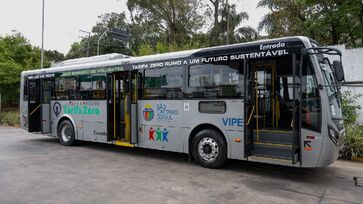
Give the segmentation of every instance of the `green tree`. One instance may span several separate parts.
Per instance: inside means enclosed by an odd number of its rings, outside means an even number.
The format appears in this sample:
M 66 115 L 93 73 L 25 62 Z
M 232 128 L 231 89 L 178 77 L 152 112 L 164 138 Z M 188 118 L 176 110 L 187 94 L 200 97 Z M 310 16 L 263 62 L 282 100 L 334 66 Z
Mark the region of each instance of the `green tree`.
M 201 44 L 197 43 L 189 43 L 182 45 L 184 46 L 179 46 L 175 44 L 172 44 L 160 42 L 157 43 L 156 46 L 152 46 L 150 43 L 146 42 L 146 43 L 140 45 L 139 49 L 138 50 L 133 52 L 133 56 L 142 56 L 155 54 L 159 54 L 171 52 L 181 51 L 185 50 L 196 49 L 201 47 Z
M 24 70 L 40 67 L 40 49 L 31 45 L 29 41 L 20 33 L 14 32 L 13 34 L 4 36 L 5 37 L 0 37 L 0 63 L 3 62 L 3 63 L 12 62 L 19 64 Z M 45 64 L 49 65 L 46 59 Z
M 112 13 L 107 13 L 103 15 L 99 16 L 99 20 L 96 25 L 92 29 L 92 33 L 96 34 L 91 38 L 91 44 L 97 45 L 97 41 L 104 32 L 106 32 L 106 36 L 100 42 L 100 54 L 115 53 L 130 54 L 130 51 L 127 46 L 127 42 L 120 40 L 120 36 L 115 33 L 122 31 L 127 32 L 129 29 L 129 25 L 126 21 L 126 17 L 125 13 Z M 97 46 L 93 46 L 93 53 L 97 53 Z
M 237 42 L 247 42 L 254 41 L 259 39 L 259 35 L 255 28 L 249 27 L 240 27 L 242 28 L 238 28 L 235 32 L 235 37 Z
M 362 13 L 362 7 L 363 1 L 355 0 L 299 0 L 300 4 L 306 3 L 307 7 L 314 9 L 314 12 L 311 20 L 318 21 L 313 28 L 319 30 L 318 34 L 318 38 L 324 39 L 327 33 L 329 38 L 323 43 L 330 44 L 341 44 L 343 43 L 349 46 L 354 47 L 361 45 L 363 36 L 363 25 L 360 20 Z
M 60 51 L 54 50 L 45 50 L 45 57 L 49 60 L 47 61 L 54 62 L 59 62 L 65 60 L 65 58 L 64 54 L 59 52 Z
M 335 44 L 346 44 L 347 46 L 356 47 L 362 44 L 363 30 L 363 21 L 362 17 L 363 13 L 363 9 L 362 2 L 355 0 L 292 0 L 260 0 L 257 7 L 264 7 L 269 8 L 270 12 L 264 16 L 258 27 L 259 30 L 264 30 L 268 33 L 269 37 L 279 37 L 295 35 L 305 35 L 311 37 L 324 44 L 332 45 Z
M 201 0 L 132 0 L 128 0 L 127 5 L 131 14 L 131 19 L 135 27 L 134 29 L 140 31 L 142 27 L 144 32 L 139 33 L 142 37 L 144 41 L 148 41 L 155 36 L 157 36 L 159 40 L 167 43 L 175 44 L 179 46 L 189 42 L 194 34 L 196 34 L 201 28 L 204 21 L 198 9 L 200 8 Z M 150 43 L 156 43 L 155 41 Z
M 247 12 L 236 12 L 236 4 L 231 4 L 226 0 L 209 0 L 210 4 L 207 8 L 207 15 L 212 16 L 213 25 L 210 31 L 210 45 L 220 45 L 241 42 L 245 42 L 254 39 L 258 37 L 258 32 L 254 29 L 250 27 L 240 27 L 240 26 L 244 20 L 248 20 L 249 17 Z
M 363 95 L 354 95 L 349 91 L 347 91 L 342 93 L 342 105 L 343 115 L 346 132 L 345 136 L 343 140 L 344 145 L 340 152 L 340 158 L 349 160 L 354 159 L 357 157 L 363 156 L 363 127 L 357 124 L 358 115 L 358 111 L 362 108 L 361 107 L 356 100 Z
M 40 67 L 40 49 L 37 47 L 31 45 L 27 38 L 20 33 L 14 31 L 14 33 L 0 37 L 0 93 L 2 94 L 2 98 L 5 105 L 10 105 L 18 103 L 19 97 L 19 91 L 20 75 L 22 71 L 38 68 Z M 50 64 L 46 55 L 45 58 L 45 67 L 48 67 Z M 55 51 L 50 51 L 51 52 L 53 53 Z
M 82 44 L 85 44 L 83 43 L 82 43 L 83 39 L 81 42 L 76 42 L 72 44 L 70 49 L 65 57 L 67 58 L 65 59 L 72 59 L 79 58 L 83 56 L 85 56 L 83 51 L 82 50 Z
M 101 39 L 100 44 L 100 54 L 119 53 L 126 54 L 130 54 L 130 50 L 127 46 L 127 42 L 119 40 L 120 36 L 116 35 L 114 31 L 128 31 L 130 26 L 126 21 L 126 17 L 125 13 L 107 13 L 100 16 L 96 24 L 92 29 L 92 36 L 84 38 L 79 42 L 74 42 L 71 46 L 71 48 L 67 54 L 65 59 L 71 59 L 83 57 L 87 57 L 88 48 L 90 56 L 94 56 L 97 55 L 97 43 L 103 33 L 107 34 Z
M 17 103 L 19 99 L 19 91 L 20 75 L 23 70 L 20 64 L 10 61 L 7 62 L 0 62 L 0 92 L 2 96 L 2 103 L 6 105 L 5 106 L 17 104 Z
M 358 112 L 361 108 L 357 101 L 359 97 L 363 96 L 361 95 L 354 95 L 349 91 L 344 91 L 342 95 L 342 107 L 344 122 L 347 126 L 348 125 L 356 124 L 359 114 Z

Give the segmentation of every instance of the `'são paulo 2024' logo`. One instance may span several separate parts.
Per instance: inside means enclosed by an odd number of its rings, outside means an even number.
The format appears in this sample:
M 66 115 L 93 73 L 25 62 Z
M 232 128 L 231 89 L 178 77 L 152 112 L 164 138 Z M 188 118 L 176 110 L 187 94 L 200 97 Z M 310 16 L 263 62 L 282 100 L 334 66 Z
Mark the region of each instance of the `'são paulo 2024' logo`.
M 154 114 L 155 114 L 151 104 L 147 104 L 144 106 L 143 115 L 143 116 L 146 121 L 150 121 L 153 120 L 154 116 Z

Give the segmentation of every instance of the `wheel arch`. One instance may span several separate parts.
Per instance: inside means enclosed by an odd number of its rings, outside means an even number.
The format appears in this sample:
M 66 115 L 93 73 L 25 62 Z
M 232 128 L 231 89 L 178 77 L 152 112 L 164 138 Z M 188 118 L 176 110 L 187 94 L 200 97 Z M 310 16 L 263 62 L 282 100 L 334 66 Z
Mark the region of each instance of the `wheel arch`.
M 57 127 L 56 125 L 57 129 L 56 134 L 58 138 L 59 125 L 62 124 L 60 123 L 66 120 L 69 120 L 73 126 L 74 130 L 75 138 L 78 138 L 78 133 L 76 124 L 72 117 L 71 117 L 68 115 L 64 115 L 58 120 Z
M 220 134 L 223 140 L 225 141 L 227 150 L 227 154 L 228 156 L 229 148 L 229 144 L 227 139 L 226 136 L 221 129 L 214 125 L 209 123 L 202 123 L 193 128 L 190 134 L 189 133 L 188 144 L 188 153 L 191 157 L 192 149 L 192 143 L 193 139 L 197 134 L 199 132 L 206 129 L 210 129 L 215 131 Z

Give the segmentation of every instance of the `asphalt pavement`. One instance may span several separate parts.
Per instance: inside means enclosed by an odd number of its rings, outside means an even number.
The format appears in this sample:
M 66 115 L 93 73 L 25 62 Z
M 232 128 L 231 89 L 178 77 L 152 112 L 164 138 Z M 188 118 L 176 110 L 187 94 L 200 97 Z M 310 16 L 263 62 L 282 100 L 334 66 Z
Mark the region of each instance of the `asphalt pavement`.
M 242 161 L 229 161 L 223 169 L 216 170 L 203 168 L 192 162 L 188 162 L 187 155 L 153 150 L 124 148 L 106 144 L 83 142 L 73 147 L 67 147 L 60 145 L 57 139 L 41 135 L 30 134 L 19 128 L 0 126 L 0 203 L 103 203 L 228 203 L 301 203 L 305 204 L 314 203 L 348 203 L 359 204 L 363 203 L 363 187 L 354 186 L 353 176 L 363 177 L 363 162 L 338 161 L 329 167 L 317 169 L 302 169 Z M 357 181 L 363 184 L 363 180 Z

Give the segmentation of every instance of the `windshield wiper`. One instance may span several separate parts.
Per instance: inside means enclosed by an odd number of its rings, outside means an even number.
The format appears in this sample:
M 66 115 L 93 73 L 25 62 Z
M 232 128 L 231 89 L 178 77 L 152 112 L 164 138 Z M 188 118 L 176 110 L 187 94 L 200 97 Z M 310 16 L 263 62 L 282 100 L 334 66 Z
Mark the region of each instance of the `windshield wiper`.
M 341 97 L 341 95 L 340 91 L 336 91 L 338 92 L 333 92 L 329 97 L 329 101 L 330 101 L 335 98 L 336 99 L 339 106 L 340 106 L 340 102 L 339 97 Z

